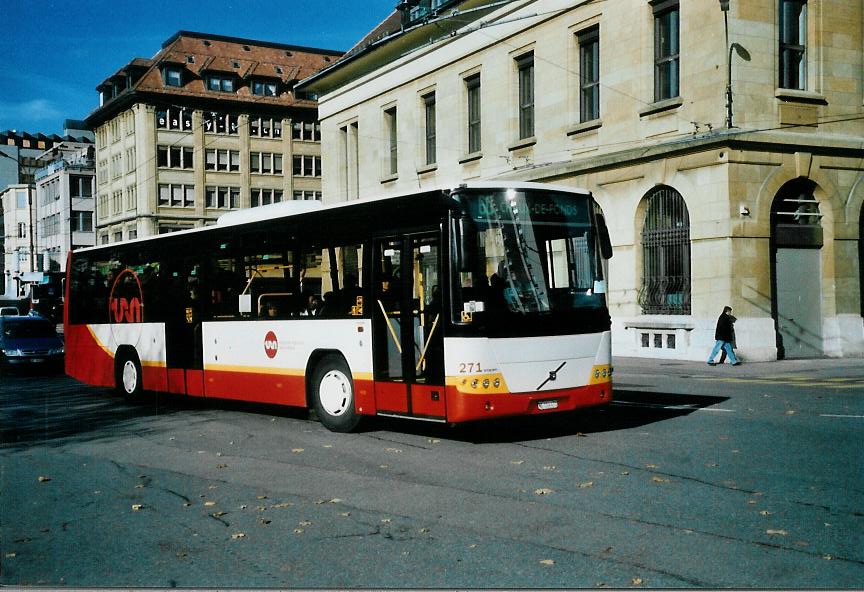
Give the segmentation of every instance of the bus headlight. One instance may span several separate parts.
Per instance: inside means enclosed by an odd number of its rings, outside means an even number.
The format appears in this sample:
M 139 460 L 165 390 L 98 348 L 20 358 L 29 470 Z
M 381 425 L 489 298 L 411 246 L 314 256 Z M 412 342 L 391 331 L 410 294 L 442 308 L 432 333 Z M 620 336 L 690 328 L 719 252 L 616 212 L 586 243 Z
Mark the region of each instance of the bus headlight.
M 2 350 L 4 355 L 8 357 L 19 357 L 23 356 L 23 352 L 19 349 L 6 349 Z

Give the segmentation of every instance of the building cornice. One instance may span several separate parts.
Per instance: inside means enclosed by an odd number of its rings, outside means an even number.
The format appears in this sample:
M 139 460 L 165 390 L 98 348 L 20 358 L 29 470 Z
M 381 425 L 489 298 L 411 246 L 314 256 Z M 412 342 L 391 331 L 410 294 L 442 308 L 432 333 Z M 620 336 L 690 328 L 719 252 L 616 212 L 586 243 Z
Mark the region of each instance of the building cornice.
M 94 129 L 139 103 L 168 107 L 173 106 L 209 111 L 290 116 L 293 113 L 308 111 L 317 111 L 316 101 L 306 100 L 296 100 L 289 104 L 282 102 L 236 98 L 216 97 L 208 94 L 185 91 L 181 92 L 159 92 L 128 90 L 103 106 L 96 109 L 85 119 L 86 123 Z
M 549 180 L 565 176 L 582 175 L 635 166 L 649 162 L 719 149 L 790 154 L 805 152 L 815 155 L 859 159 L 864 158 L 864 144 L 860 140 L 839 138 L 835 135 L 818 135 L 776 131 L 720 130 L 708 135 L 677 140 L 565 161 L 524 166 L 498 175 L 496 179 L 509 180 Z

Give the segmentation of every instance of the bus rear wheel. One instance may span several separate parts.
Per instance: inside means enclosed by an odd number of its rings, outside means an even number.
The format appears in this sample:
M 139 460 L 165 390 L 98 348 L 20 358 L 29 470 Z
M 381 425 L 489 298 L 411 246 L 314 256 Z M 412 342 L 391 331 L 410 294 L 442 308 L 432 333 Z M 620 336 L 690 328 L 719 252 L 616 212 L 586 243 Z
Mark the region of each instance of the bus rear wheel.
M 342 357 L 332 354 L 328 354 L 322 358 L 316 366 L 312 376 L 311 384 L 312 404 L 319 419 L 323 425 L 332 431 L 339 432 L 350 432 L 358 426 L 361 416 L 356 413 L 355 407 L 354 386 L 349 367 Z
M 143 388 L 141 370 L 141 366 L 137 356 L 133 351 L 123 350 L 118 352 L 115 362 L 115 389 L 118 394 L 130 401 L 139 401 L 143 393 Z

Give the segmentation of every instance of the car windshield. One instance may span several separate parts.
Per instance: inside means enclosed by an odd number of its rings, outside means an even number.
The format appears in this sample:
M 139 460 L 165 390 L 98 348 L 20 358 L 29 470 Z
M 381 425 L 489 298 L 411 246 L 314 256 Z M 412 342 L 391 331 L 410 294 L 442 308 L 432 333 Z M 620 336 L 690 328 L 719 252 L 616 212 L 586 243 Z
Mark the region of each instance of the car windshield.
M 467 320 L 475 313 L 521 315 L 601 307 L 605 305 L 605 284 L 597 250 L 591 210 L 592 202 L 589 196 L 533 190 L 529 191 L 503 190 L 460 195 L 459 199 L 468 216 L 462 235 L 454 238 L 454 242 L 465 241 L 462 251 L 470 254 L 459 275 L 454 321 Z
M 2 324 L 2 331 L 5 338 L 21 339 L 24 338 L 39 338 L 52 337 L 56 335 L 56 331 L 54 325 L 48 321 L 38 320 L 17 320 L 13 321 L 8 321 Z

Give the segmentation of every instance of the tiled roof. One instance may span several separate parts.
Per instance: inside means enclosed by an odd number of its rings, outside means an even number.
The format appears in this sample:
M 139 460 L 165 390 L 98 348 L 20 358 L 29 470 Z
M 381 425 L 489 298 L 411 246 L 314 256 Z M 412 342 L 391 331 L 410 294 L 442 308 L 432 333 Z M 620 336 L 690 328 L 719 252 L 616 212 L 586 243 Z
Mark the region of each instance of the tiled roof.
M 400 11 L 394 11 L 371 31 L 364 36 L 360 41 L 345 54 L 345 58 L 373 43 L 394 33 L 401 29 L 402 21 L 402 17 Z
M 253 102 L 265 105 L 287 107 L 313 107 L 315 103 L 301 99 L 296 99 L 288 87 L 288 83 L 311 75 L 338 60 L 343 53 L 335 51 L 181 31 L 165 42 L 160 50 L 152 59 L 136 58 L 97 88 L 108 86 L 119 76 L 125 77 L 134 69 L 146 69 L 142 75 L 134 78 L 131 87 L 92 113 L 88 120 L 91 124 L 96 120 L 103 120 L 99 112 L 107 113 L 118 98 L 132 92 L 192 98 L 196 97 L 217 102 Z M 208 72 L 236 74 L 240 81 L 235 92 L 220 92 L 207 90 L 205 78 Z M 281 80 L 285 85 L 280 88 L 276 97 L 254 96 L 247 82 L 251 77 L 261 77 Z M 183 87 L 171 87 L 164 84 L 162 69 L 168 65 L 182 70 Z

